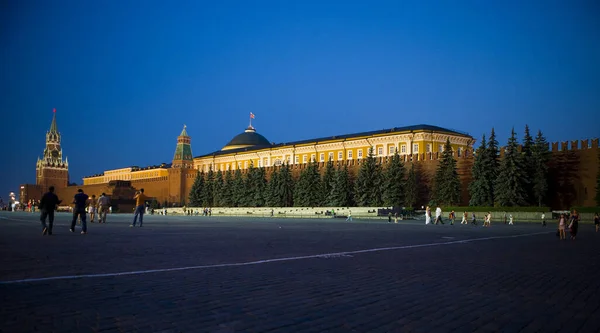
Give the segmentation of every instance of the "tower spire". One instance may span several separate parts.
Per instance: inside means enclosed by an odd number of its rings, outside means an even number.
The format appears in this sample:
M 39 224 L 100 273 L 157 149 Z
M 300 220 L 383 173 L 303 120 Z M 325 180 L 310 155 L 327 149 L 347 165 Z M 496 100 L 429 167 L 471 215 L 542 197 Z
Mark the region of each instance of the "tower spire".
M 56 121 L 56 110 L 54 107 L 53 112 L 53 117 L 52 122 L 50 128 L 50 133 L 58 133 Z

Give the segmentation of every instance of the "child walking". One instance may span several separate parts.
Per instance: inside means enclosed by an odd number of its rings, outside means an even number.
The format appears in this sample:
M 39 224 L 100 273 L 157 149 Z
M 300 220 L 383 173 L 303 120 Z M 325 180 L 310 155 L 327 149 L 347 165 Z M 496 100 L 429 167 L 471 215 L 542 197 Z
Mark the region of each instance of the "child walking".
M 559 221 L 559 239 L 563 240 L 566 239 L 565 227 L 566 223 L 565 215 L 563 214 L 561 214 Z

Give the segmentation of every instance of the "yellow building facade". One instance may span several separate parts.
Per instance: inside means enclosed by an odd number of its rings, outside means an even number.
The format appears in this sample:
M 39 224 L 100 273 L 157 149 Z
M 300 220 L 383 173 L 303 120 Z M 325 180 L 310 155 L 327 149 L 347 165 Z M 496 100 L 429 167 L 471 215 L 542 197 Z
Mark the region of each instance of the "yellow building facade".
M 266 138 L 256 132 L 255 128 L 251 126 L 233 139 L 219 151 L 209 154 L 195 157 L 193 161 L 194 168 L 203 172 L 223 170 L 249 169 L 250 165 L 254 167 L 265 167 L 276 166 L 286 163 L 291 165 L 308 163 L 312 160 L 319 162 L 351 160 L 359 160 L 366 157 L 372 147 L 375 157 L 384 157 L 393 155 L 396 151 L 401 155 L 412 155 L 417 159 L 424 153 L 442 152 L 447 139 L 449 139 L 453 150 L 460 156 L 471 151 L 475 140 L 468 134 L 429 125 L 412 126 L 322 138 L 279 144 L 270 143 Z

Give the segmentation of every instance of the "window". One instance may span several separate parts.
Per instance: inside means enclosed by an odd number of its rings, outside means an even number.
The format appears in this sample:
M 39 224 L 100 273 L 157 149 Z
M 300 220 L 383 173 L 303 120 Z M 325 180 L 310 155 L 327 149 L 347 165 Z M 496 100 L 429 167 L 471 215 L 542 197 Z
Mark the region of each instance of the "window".
M 269 163 L 268 158 L 264 158 L 263 161 L 263 165 L 267 167 L 269 166 Z
M 303 155 L 303 163 L 307 163 L 307 155 Z
M 378 155 L 381 155 L 379 156 L 383 155 L 383 147 L 379 147 L 378 150 Z
M 353 152 L 352 151 L 348 151 L 348 159 L 352 159 L 353 157 Z
M 226 170 L 229 171 L 230 170 L 230 166 L 229 162 L 226 166 Z
M 460 157 L 461 157 L 462 152 L 462 148 L 460 146 L 457 150 L 457 156 Z
M 334 153 L 332 152 L 331 151 L 328 155 L 328 159 L 329 161 L 333 161 L 334 157 Z
M 243 168 L 241 166 L 241 162 L 238 162 L 237 164 L 237 168 L 239 169 Z
M 248 163 L 246 160 L 244 163 L 244 169 L 247 169 L 248 167 Z
M 315 162 L 316 160 L 316 154 L 311 154 L 311 162 Z
M 407 149 L 406 145 L 401 145 L 401 152 L 402 154 L 406 154 Z
M 431 144 L 427 144 L 426 147 L 426 151 L 427 153 L 431 153 L 432 149 L 432 148 Z
M 280 159 L 276 159 L 274 162 L 274 166 L 278 166 L 282 165 L 282 161 Z
M 320 153 L 320 162 L 324 162 L 325 161 L 325 157 L 324 153 Z
M 395 147 L 393 146 L 389 146 L 389 154 L 392 155 L 395 153 Z
M 258 167 L 262 167 L 263 166 L 263 162 L 260 158 L 258 161 Z
M 418 153 L 419 153 L 419 145 L 417 144 L 413 144 L 413 154 Z
M 358 158 L 362 158 L 363 156 L 363 150 L 361 149 L 359 149 L 357 153 L 358 157 Z
M 293 163 L 298 164 L 299 162 L 299 156 L 296 155 L 294 160 L 295 162 Z
M 340 151 L 338 153 L 338 160 L 342 160 L 343 158 L 343 153 L 344 152 Z
M 440 152 L 443 152 L 444 150 L 443 145 L 440 144 L 438 148 L 439 153 Z

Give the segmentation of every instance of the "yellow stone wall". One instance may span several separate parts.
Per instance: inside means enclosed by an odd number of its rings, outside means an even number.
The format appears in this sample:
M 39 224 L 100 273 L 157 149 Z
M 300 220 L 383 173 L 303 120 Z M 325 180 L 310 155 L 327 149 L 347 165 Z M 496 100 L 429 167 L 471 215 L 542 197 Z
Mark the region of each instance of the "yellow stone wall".
M 391 156 L 397 148 L 400 155 L 419 154 L 427 152 L 428 145 L 432 152 L 438 152 L 440 147 L 445 145 L 446 139 L 450 139 L 453 150 L 463 153 L 472 147 L 474 139 L 467 135 L 462 135 L 454 133 L 436 132 L 423 132 L 405 133 L 397 132 L 374 135 L 366 137 L 358 137 L 324 141 L 320 142 L 304 143 L 300 145 L 290 145 L 243 152 L 225 152 L 219 155 L 194 158 L 194 168 L 207 173 L 211 168 L 215 171 L 222 170 L 248 169 L 251 163 L 256 167 L 272 166 L 279 162 L 284 163 L 289 159 L 290 164 L 299 164 L 308 163 L 314 158 L 316 162 L 328 161 L 332 153 L 334 161 L 340 160 L 355 160 L 364 158 L 368 155 L 370 147 L 373 147 L 375 156 Z
M 148 179 L 155 178 L 164 177 L 168 176 L 168 169 L 164 168 L 145 168 L 141 169 L 135 168 L 122 168 L 120 169 L 108 170 L 102 175 L 87 177 L 83 178 L 83 185 L 90 185 L 107 183 L 113 180 L 127 180 L 127 181 Z

